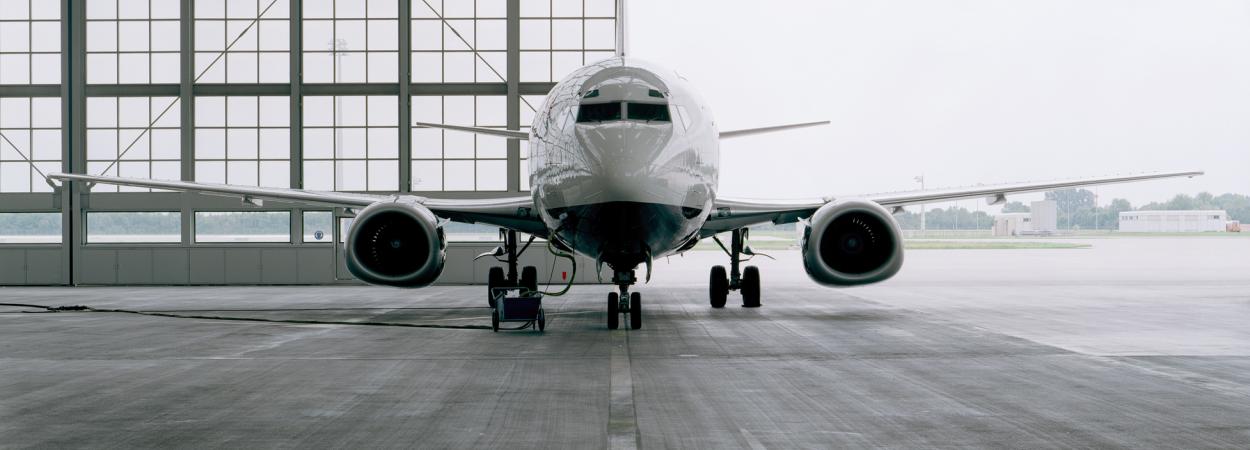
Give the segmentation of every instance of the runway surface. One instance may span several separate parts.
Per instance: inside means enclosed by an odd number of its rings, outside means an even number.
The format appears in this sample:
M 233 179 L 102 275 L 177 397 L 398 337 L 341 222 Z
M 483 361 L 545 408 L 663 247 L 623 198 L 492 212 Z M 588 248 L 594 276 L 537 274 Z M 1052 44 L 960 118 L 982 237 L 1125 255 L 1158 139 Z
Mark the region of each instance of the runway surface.
M 364 287 L 286 287 L 2 288 L 1 302 L 160 311 L 183 315 L 415 324 L 439 328 L 282 323 L 176 318 L 104 312 L 41 313 L 31 308 L 0 307 L 0 447 L 510 447 L 599 448 L 612 446 L 732 448 L 932 447 L 1250 448 L 1250 238 L 1197 238 L 1087 239 L 1093 248 L 1066 250 L 911 250 L 903 271 L 895 280 L 869 287 L 833 291 L 807 281 L 796 252 L 778 252 L 778 261 L 760 261 L 764 282 L 763 308 L 743 309 L 736 294 L 722 311 L 707 306 L 707 267 L 725 261 L 722 254 L 701 251 L 657 263 L 654 281 L 641 287 L 645 309 L 643 330 L 605 330 L 606 286 L 578 286 L 567 297 L 549 298 L 547 331 L 490 332 L 483 287 L 461 286 L 410 290 Z

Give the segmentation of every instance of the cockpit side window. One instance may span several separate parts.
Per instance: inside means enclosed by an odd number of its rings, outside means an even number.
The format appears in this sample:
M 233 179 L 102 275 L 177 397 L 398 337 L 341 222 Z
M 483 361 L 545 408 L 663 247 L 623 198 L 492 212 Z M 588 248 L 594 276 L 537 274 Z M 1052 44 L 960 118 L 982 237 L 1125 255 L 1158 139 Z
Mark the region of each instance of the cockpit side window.
M 667 104 L 635 103 L 628 103 L 627 108 L 628 119 L 635 120 L 665 122 L 671 122 L 671 118 Z
M 578 123 L 586 123 L 622 120 L 622 104 L 617 102 L 612 103 L 588 104 L 580 104 L 576 121 Z

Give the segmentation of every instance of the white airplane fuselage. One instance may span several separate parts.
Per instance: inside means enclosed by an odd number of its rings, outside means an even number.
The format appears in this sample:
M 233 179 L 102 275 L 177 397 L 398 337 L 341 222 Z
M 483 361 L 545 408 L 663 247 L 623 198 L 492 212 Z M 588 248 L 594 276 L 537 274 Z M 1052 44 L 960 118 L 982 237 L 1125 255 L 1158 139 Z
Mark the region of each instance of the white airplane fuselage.
M 685 80 L 673 72 L 633 58 L 618 57 L 580 68 L 556 85 L 536 113 L 530 139 L 530 179 L 535 205 L 555 241 L 618 270 L 629 270 L 654 258 L 665 256 L 696 242 L 716 196 L 719 164 L 718 132 L 710 111 Z

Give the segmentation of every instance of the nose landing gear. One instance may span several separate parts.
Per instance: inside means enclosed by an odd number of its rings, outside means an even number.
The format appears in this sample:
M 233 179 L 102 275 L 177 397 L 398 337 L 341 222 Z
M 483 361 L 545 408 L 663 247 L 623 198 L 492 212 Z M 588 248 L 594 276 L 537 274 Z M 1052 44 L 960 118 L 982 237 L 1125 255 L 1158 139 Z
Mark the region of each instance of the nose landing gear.
M 740 290 L 742 297 L 742 306 L 749 308 L 761 307 L 761 278 L 759 270 L 756 266 L 747 266 L 744 270 L 740 270 L 740 263 L 756 255 L 745 243 L 749 232 L 745 228 L 732 231 L 731 247 L 727 249 L 718 238 L 714 237 L 715 242 L 730 256 L 731 264 L 727 277 L 725 266 L 712 266 L 710 273 L 709 290 L 710 305 L 714 308 L 723 308 L 727 302 L 727 298 L 729 290 Z M 740 258 L 743 254 L 748 255 L 746 259 Z
M 633 270 L 624 271 L 616 270 L 612 280 L 618 285 L 619 293 L 614 292 L 608 294 L 608 328 L 614 330 L 619 328 L 621 314 L 628 313 L 628 320 L 630 329 L 636 330 L 641 328 L 642 323 L 641 308 L 641 295 L 637 292 L 629 292 L 629 287 L 637 281 Z
M 518 250 L 519 244 L 517 231 L 500 229 L 504 244 L 492 251 L 478 255 L 475 259 L 487 256 L 493 256 L 497 260 L 506 264 L 508 268 L 506 276 L 503 267 L 491 267 L 488 272 L 488 305 L 492 308 L 496 307 L 496 299 L 503 290 L 520 288 L 523 293 L 538 292 L 537 268 L 533 266 L 523 266 L 518 277 L 518 258 L 534 240 L 533 236 L 522 246 Z

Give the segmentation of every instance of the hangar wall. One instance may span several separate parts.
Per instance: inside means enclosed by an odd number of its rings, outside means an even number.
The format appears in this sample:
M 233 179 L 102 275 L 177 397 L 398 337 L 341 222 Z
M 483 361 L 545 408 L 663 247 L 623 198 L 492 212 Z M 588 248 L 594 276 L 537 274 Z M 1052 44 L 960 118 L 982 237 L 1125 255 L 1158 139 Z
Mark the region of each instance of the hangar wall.
M 0 234 L 0 284 L 312 284 L 353 282 L 341 267 L 338 220 L 352 212 L 277 203 L 255 206 L 229 198 L 74 184 L 57 189 L 44 183 L 42 174 L 54 171 L 353 192 L 404 193 L 464 199 L 522 195 L 528 192 L 526 150 L 520 142 L 412 126 L 415 120 L 523 130 L 552 84 L 574 68 L 612 55 L 616 47 L 617 5 L 615 0 L 375 0 L 352 2 L 325 0 L 180 0 L 176 1 L 18 0 L 0 11 Z M 470 257 L 498 245 L 473 236 L 473 242 L 452 242 L 443 283 L 473 283 L 485 276 L 487 262 Z M 538 247 L 526 255 L 549 274 L 550 258 Z M 324 231 L 312 239 L 304 226 L 314 221 Z M 578 279 L 594 278 L 585 269 Z

